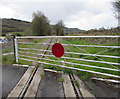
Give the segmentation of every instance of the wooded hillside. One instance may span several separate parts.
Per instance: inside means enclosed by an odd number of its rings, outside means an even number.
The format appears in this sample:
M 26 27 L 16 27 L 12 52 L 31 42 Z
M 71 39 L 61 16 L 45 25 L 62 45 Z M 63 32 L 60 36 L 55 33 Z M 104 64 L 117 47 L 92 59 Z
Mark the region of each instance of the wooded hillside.
M 26 30 L 24 29 L 26 29 L 30 26 L 30 22 L 20 20 L 16 19 L 11 19 L 13 18 L 9 19 L 3 18 L 2 21 L 2 33 L 13 32 L 22 32 Z

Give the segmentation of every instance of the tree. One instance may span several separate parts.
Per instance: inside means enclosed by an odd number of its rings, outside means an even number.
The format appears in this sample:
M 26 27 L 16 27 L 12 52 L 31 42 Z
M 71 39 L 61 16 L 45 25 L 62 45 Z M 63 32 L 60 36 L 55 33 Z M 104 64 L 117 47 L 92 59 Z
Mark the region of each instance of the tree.
M 41 36 L 50 35 L 51 31 L 49 21 L 47 17 L 41 12 L 37 11 L 37 13 L 33 13 L 33 18 L 31 26 L 32 27 L 32 31 L 34 34 L 33 35 Z
M 119 19 L 120 19 L 120 1 L 119 0 L 115 0 L 117 1 L 113 2 L 114 11 L 116 12 L 114 12 L 116 17 Z
M 57 36 L 61 36 L 64 35 L 64 28 L 65 26 L 63 21 L 61 20 L 59 20 L 55 26 L 55 31 Z

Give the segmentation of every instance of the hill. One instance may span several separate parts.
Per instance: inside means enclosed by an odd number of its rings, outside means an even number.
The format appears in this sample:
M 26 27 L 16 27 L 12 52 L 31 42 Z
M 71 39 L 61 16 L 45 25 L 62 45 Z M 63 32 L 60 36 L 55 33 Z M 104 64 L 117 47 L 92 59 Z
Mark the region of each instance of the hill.
M 12 19 L 8 19 L 4 18 L 2 20 L 2 33 L 5 34 L 9 32 L 22 32 L 26 30 L 30 25 L 30 22 L 20 20 L 11 18 Z
M 34 35 L 30 33 L 32 33 L 30 27 L 31 22 L 29 22 L 21 20 L 11 18 L 9 19 L 3 18 L 2 21 L 2 34 L 3 36 L 7 34 L 10 35 L 8 34 L 23 35 Z M 64 35 L 120 35 L 120 27 L 118 27 L 107 29 L 104 28 L 96 29 L 87 30 L 87 31 L 76 28 L 71 28 L 65 27 L 64 31 Z M 51 25 L 51 34 L 54 35 L 55 33 L 54 26 L 56 25 Z
M 11 32 L 11 33 L 14 32 L 25 32 L 30 26 L 30 22 L 25 21 L 11 18 L 9 19 L 3 18 L 2 21 L 2 35 L 5 35 Z M 81 34 L 79 33 L 84 32 L 84 30 L 81 30 L 77 28 L 71 28 L 65 27 L 64 34 L 66 35 L 77 34 Z M 52 32 L 56 32 L 54 30 L 54 25 L 51 25 Z M 23 35 L 25 34 L 23 33 L 17 33 Z
M 64 34 L 66 35 L 79 34 L 85 32 L 85 30 L 81 30 L 77 28 L 67 28 L 67 26 L 64 30 Z

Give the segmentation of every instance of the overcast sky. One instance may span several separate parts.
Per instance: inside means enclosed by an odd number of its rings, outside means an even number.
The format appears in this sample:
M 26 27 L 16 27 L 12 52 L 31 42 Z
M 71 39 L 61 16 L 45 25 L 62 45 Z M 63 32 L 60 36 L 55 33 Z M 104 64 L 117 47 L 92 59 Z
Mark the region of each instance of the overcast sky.
M 111 2 L 115 1 L 113 0 L 65 0 L 67 1 L 63 0 L 0 0 L 0 18 L 14 18 L 29 21 L 31 22 L 32 20 L 32 13 L 38 11 L 38 10 L 43 12 L 48 18 L 49 19 L 51 24 L 55 24 L 57 21 L 62 19 L 67 27 L 73 28 L 77 28 L 81 29 L 86 30 L 97 28 L 97 29 L 103 27 L 109 28 L 112 27 L 116 27 L 118 24 L 117 20 L 114 16 L 113 12 L 113 8 Z

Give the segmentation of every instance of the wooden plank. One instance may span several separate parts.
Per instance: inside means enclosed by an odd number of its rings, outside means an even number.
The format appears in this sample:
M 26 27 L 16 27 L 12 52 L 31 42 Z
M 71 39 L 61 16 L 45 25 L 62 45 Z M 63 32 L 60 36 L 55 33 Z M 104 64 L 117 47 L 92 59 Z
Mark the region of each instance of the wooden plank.
M 66 98 L 75 97 L 76 97 L 76 95 L 73 87 L 70 79 L 69 75 L 62 74 L 62 78 L 64 78 L 64 80 L 65 80 L 63 84 L 65 96 Z
M 85 87 L 84 83 L 74 74 L 74 77 L 78 82 L 80 86 L 80 90 L 82 94 L 83 98 L 90 97 L 92 97 L 92 99 L 96 99 L 94 95 L 89 92 Z
M 58 73 L 62 74 L 63 72 L 62 71 L 58 71 L 51 69 L 44 69 L 44 71 L 53 72 L 54 73 Z
M 44 69 L 44 71 L 52 72 L 57 73 L 59 72 L 51 69 Z
M 30 85 L 24 97 L 25 98 L 26 97 L 30 97 L 34 98 L 36 96 L 39 85 L 41 79 L 40 74 L 43 70 L 41 68 L 37 68 L 39 69 L 37 70 L 31 83 L 30 84 Z
M 33 71 L 34 68 L 33 67 L 29 67 L 25 73 L 22 77 L 14 88 L 10 93 L 7 98 L 12 97 L 19 97 L 20 94 L 28 80 L 30 76 Z
M 82 96 L 78 87 L 78 85 L 77 87 L 75 83 L 74 82 L 75 89 L 79 98 L 82 98 Z M 72 74 L 71 76 L 72 80 L 75 80 Z
M 16 66 L 27 67 L 34 67 L 32 68 L 36 67 L 31 65 L 32 66 L 28 65 L 24 65 L 20 64 L 13 64 L 11 65 Z

